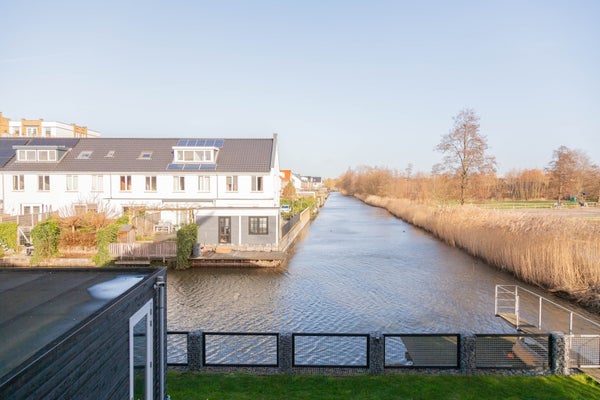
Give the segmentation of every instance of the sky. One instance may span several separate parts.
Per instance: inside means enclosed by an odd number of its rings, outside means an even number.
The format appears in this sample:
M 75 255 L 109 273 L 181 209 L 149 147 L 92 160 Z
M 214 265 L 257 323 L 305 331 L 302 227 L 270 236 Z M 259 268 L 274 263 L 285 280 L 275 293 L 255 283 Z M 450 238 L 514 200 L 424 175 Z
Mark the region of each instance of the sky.
M 546 167 L 560 145 L 584 151 L 595 164 L 600 161 L 600 0 L 490 1 L 326 1 L 228 1 L 129 1 L 3 0 L 1 9 L 0 50 L 0 112 L 10 119 L 40 119 L 85 125 L 107 137 L 269 138 L 278 133 L 280 167 L 304 175 L 336 178 L 350 168 L 365 166 L 405 170 L 410 164 L 415 172 L 427 172 L 443 158 L 434 148 L 452 127 L 452 119 L 461 109 L 472 108 L 480 117 L 481 134 L 487 137 L 490 155 L 496 156 L 500 175 L 513 170 Z

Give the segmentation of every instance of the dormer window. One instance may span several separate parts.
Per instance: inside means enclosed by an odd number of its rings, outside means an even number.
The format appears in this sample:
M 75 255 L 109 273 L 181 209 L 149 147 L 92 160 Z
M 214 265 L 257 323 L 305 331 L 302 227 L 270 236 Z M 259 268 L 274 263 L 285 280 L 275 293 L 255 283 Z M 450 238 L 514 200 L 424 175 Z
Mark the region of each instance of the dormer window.
M 143 160 L 151 160 L 153 152 L 151 151 L 142 151 L 138 157 L 138 159 Z
M 36 150 L 18 150 L 17 155 L 17 161 L 28 162 L 33 162 L 37 161 L 37 154 Z
M 17 149 L 17 162 L 55 162 L 65 153 L 62 150 L 59 157 L 59 149 Z
M 83 151 L 78 155 L 77 159 L 90 159 L 93 152 L 94 151 Z
M 174 162 L 179 163 L 214 163 L 216 149 L 175 149 L 175 157 Z

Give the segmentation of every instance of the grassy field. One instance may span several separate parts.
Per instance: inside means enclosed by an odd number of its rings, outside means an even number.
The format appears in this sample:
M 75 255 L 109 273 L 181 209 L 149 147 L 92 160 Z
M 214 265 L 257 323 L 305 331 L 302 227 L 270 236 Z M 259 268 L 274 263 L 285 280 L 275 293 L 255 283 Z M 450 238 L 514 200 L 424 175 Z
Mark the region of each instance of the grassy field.
M 259 399 L 311 400 L 360 399 L 384 400 L 389 399 L 404 399 L 408 400 L 427 399 L 462 400 L 508 399 L 531 400 L 583 400 L 600 399 L 600 386 L 585 375 L 578 375 L 570 377 L 550 376 L 546 377 L 494 376 L 457 376 L 447 375 L 437 376 L 415 375 L 375 375 L 344 377 L 337 377 L 294 375 L 257 376 L 236 374 L 212 374 L 182 373 L 169 371 L 167 381 L 167 391 L 172 400 Z

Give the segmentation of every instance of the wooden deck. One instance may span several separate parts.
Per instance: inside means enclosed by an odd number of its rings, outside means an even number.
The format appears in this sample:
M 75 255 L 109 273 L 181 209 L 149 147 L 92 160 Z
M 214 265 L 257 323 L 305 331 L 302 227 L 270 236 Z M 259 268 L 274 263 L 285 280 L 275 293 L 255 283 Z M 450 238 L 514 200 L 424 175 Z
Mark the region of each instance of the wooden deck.
M 598 368 L 584 368 L 579 370 L 585 373 L 589 376 L 595 381 L 600 384 L 600 369 Z
M 214 266 L 237 267 L 276 267 L 282 265 L 287 257 L 287 252 L 271 251 L 232 251 L 227 253 L 211 252 L 205 253 L 197 257 L 190 258 L 190 262 L 192 266 Z
M 548 332 L 541 330 L 536 326 L 532 324 L 528 321 L 520 318 L 517 325 L 517 318 L 515 314 L 505 313 L 500 313 L 496 315 L 502 319 L 514 328 L 524 333 L 531 334 L 543 334 Z

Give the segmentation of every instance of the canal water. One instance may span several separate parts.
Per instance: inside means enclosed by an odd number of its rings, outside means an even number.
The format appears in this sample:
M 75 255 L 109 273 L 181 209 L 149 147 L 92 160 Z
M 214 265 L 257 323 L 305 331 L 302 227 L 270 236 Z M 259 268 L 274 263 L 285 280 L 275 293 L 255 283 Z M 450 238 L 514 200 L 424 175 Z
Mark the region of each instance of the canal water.
M 366 333 L 376 331 L 387 333 L 508 333 L 514 331 L 494 315 L 494 291 L 497 284 L 517 284 L 546 296 L 551 296 L 520 282 L 510 275 L 497 270 L 455 248 L 449 247 L 428 234 L 394 217 L 385 210 L 368 206 L 353 198 L 333 193 L 319 214 L 296 244 L 293 255 L 286 265 L 277 269 L 201 268 L 168 272 L 168 330 L 239 332 Z M 545 318 L 552 318 L 551 312 L 547 312 Z M 535 299 L 528 306 L 535 308 Z M 556 315 L 557 320 L 565 317 Z

